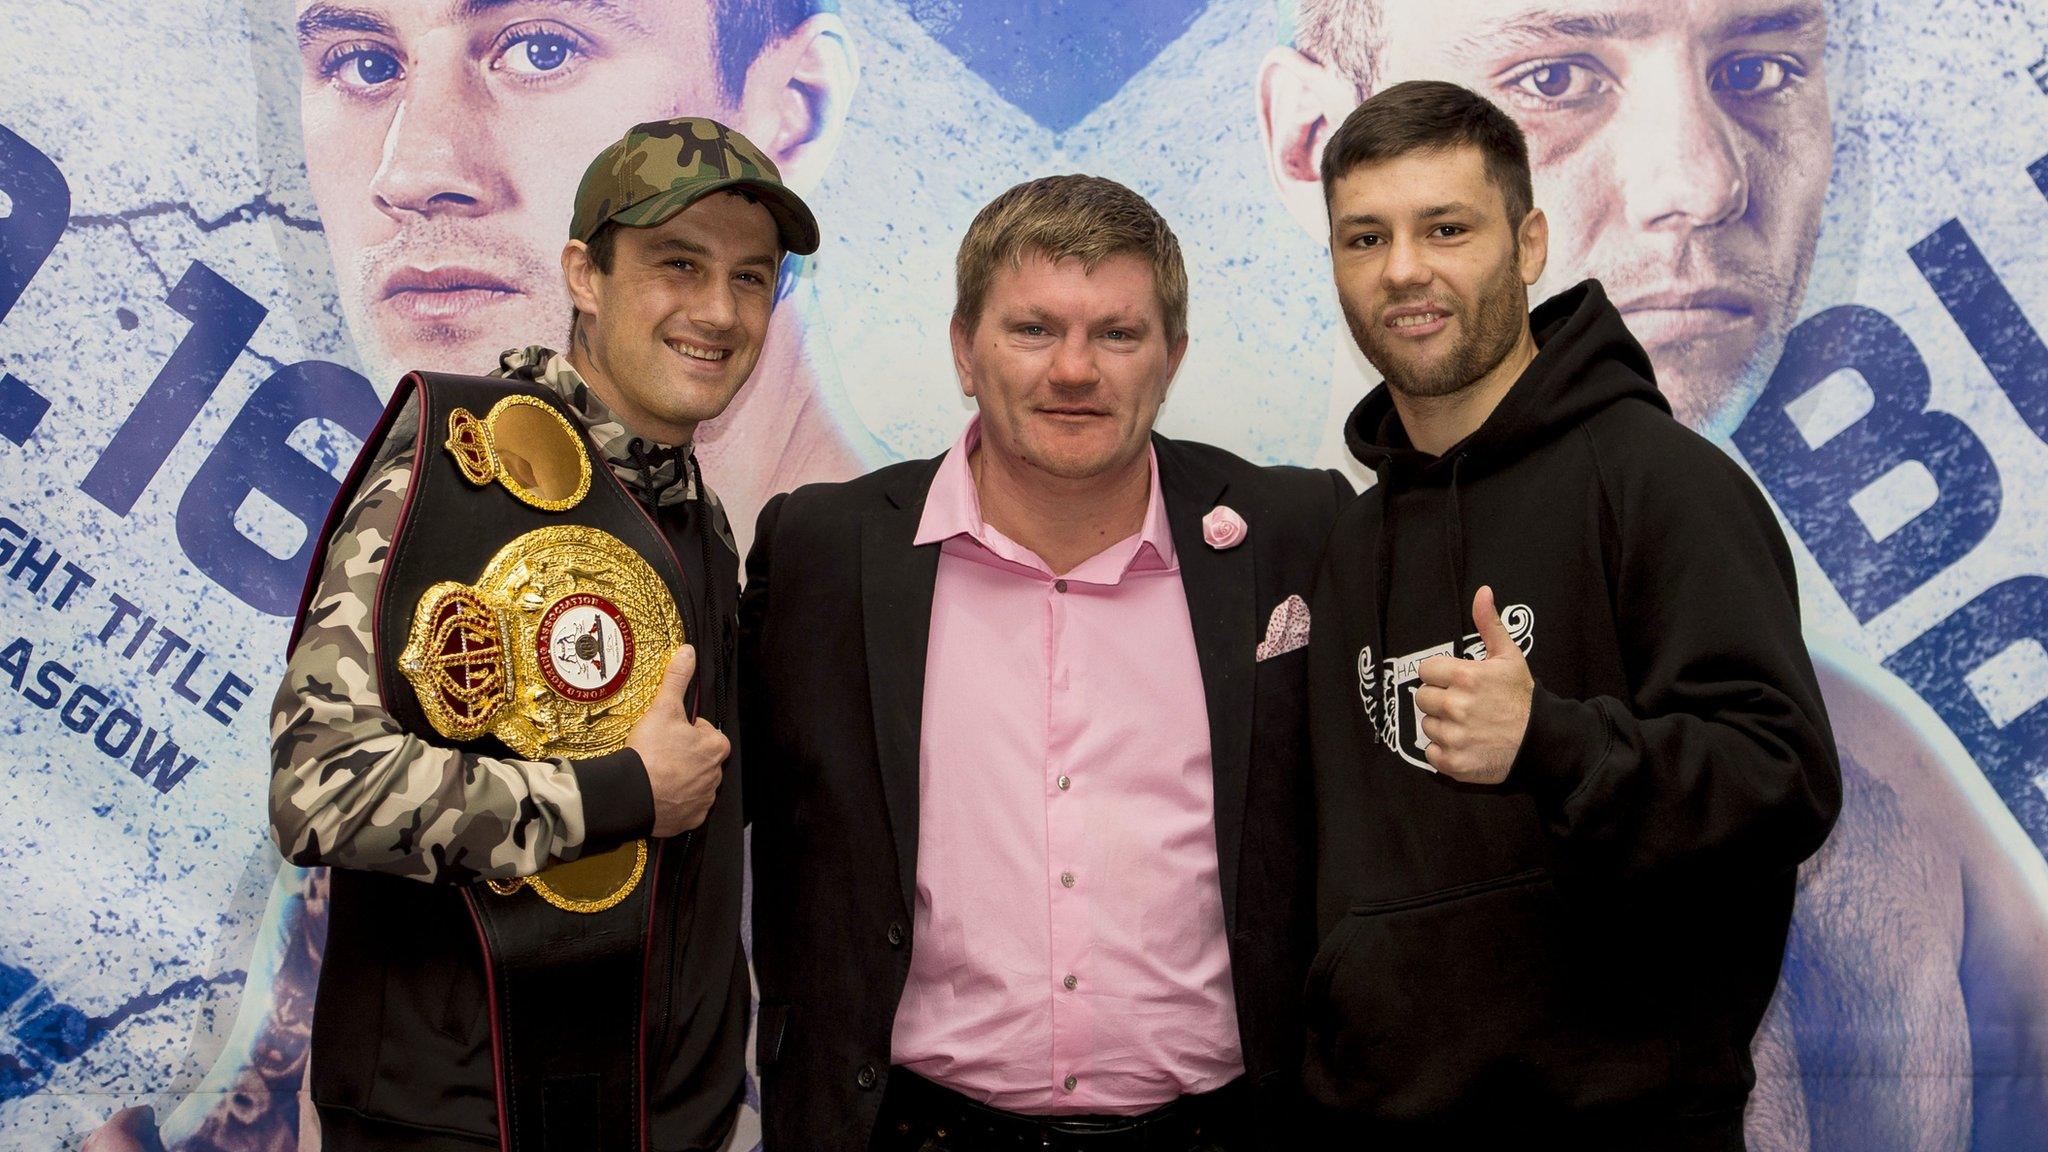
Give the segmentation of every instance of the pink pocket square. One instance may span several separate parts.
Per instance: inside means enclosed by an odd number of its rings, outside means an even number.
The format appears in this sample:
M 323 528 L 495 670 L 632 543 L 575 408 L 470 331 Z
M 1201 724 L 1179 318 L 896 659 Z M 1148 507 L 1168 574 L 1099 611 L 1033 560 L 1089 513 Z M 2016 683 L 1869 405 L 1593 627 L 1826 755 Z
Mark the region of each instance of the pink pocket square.
M 1299 595 L 1290 595 L 1274 609 L 1270 617 L 1264 640 L 1256 648 L 1256 661 L 1264 661 L 1304 647 L 1309 640 L 1310 614 L 1307 605 Z

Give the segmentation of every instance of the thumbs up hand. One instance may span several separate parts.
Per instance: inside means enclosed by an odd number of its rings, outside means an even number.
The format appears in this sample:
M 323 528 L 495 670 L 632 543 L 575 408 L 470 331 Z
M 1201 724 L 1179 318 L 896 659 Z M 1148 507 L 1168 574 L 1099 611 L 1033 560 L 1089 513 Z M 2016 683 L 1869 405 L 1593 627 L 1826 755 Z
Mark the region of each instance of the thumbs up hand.
M 687 712 L 686 694 L 696 668 L 695 648 L 684 644 L 671 659 L 656 698 L 634 726 L 627 745 L 639 754 L 648 776 L 655 809 L 653 836 L 670 837 L 700 826 L 714 802 L 722 777 L 723 764 L 731 749 L 730 740 L 702 717 L 692 721 Z
M 1430 765 L 1445 776 L 1466 783 L 1493 785 L 1506 780 L 1527 729 L 1534 686 L 1525 657 L 1510 635 L 1497 610 L 1491 587 L 1480 587 L 1473 602 L 1473 619 L 1486 650 L 1485 659 L 1475 661 L 1440 655 L 1426 660 L 1416 669 L 1422 684 L 1415 693 L 1415 704 L 1422 714 L 1421 731 L 1431 742 L 1424 754 Z

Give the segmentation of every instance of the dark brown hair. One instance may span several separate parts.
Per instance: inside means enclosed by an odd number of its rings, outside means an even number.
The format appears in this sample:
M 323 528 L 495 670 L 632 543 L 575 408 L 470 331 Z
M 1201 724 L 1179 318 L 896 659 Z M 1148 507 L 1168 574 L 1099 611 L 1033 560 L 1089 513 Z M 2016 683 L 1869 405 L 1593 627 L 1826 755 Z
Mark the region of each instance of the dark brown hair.
M 614 265 L 616 253 L 617 230 L 620 226 L 608 220 L 598 226 L 586 243 L 589 260 L 601 273 L 610 274 Z
M 1501 191 L 1511 226 L 1519 226 L 1534 206 L 1527 144 L 1521 130 L 1506 113 L 1476 93 L 1455 84 L 1438 81 L 1409 81 L 1386 88 L 1357 107 L 1325 144 L 1320 173 L 1327 207 L 1335 181 L 1359 167 L 1423 151 L 1443 151 L 1466 146 L 1478 148 L 1483 157 L 1487 176 Z

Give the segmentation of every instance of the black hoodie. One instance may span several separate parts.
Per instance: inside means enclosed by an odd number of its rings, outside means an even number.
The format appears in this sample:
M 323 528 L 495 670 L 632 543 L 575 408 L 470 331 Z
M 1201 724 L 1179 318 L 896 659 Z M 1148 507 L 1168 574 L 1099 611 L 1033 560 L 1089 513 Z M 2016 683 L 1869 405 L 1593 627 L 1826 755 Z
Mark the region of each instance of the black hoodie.
M 1319 952 L 1307 986 L 1307 1086 L 1349 1147 L 1369 1132 L 1385 1146 L 1459 1146 L 1484 1139 L 1572 1138 L 1581 1147 L 1740 1149 L 1742 1112 L 1754 1075 L 1747 1048 L 1774 989 L 1790 916 L 1796 866 L 1820 846 L 1840 806 L 1834 745 L 1801 633 L 1793 565 L 1780 529 L 1755 485 L 1724 453 L 1671 418 L 1645 355 L 1594 281 L 1541 304 L 1530 319 L 1540 352 L 1479 430 L 1438 458 L 1412 448 L 1384 385 L 1366 397 L 1346 424 L 1349 447 L 1379 478 L 1338 520 L 1312 596 L 1311 719 L 1317 818 Z M 1507 781 L 1498 787 L 1459 785 L 1426 769 L 1413 702 L 1413 666 L 1437 651 L 1475 656 L 1474 593 L 1487 584 L 1537 683 L 1528 728 Z

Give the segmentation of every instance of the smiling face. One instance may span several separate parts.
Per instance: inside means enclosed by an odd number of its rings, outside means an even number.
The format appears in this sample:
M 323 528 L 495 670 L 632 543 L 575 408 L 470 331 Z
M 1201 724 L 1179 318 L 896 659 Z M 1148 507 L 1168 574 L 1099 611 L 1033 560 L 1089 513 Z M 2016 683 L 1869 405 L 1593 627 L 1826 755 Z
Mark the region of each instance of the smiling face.
M 1377 90 L 1418 77 L 1452 81 L 1485 95 L 1515 118 L 1527 138 L 1536 198 L 1550 216 L 1552 271 L 1538 293 L 1553 293 L 1584 277 L 1598 277 L 1652 357 L 1659 385 L 1686 423 L 1705 428 L 1740 414 L 1775 361 L 1797 315 L 1809 272 L 1833 154 L 1824 68 L 1825 18 L 1818 0 L 1303 0 L 1306 48 L 1344 75 Z M 1283 193 L 1302 177 L 1320 123 L 1334 124 L 1349 109 L 1298 111 L 1269 93 L 1266 120 Z M 1329 82 L 1312 76 L 1299 82 L 1302 106 L 1327 104 Z
M 1501 188 L 1488 176 L 1482 151 L 1473 145 L 1411 152 L 1353 168 L 1331 182 L 1332 260 L 1340 307 L 1361 351 L 1395 391 L 1415 399 L 1448 396 L 1473 385 L 1514 352 L 1527 330 L 1527 285 L 1542 274 L 1544 241 L 1542 212 L 1532 212 L 1518 227 L 1510 221 Z
M 637 435 L 669 445 L 690 441 L 697 424 L 721 414 L 754 369 L 768 328 L 780 251 L 775 223 L 765 206 L 740 193 L 712 193 L 657 226 L 616 228 L 611 271 L 598 270 L 585 245 L 572 241 L 563 255 L 563 272 L 579 315 L 571 357 L 601 400 Z
M 680 110 L 723 113 L 705 0 L 628 4 L 583 0 L 350 0 L 346 3 L 303 3 L 297 19 L 303 78 L 301 106 L 309 176 L 333 255 L 345 312 L 365 359 L 380 375 L 419 366 L 482 372 L 505 346 L 562 340 L 570 311 L 557 260 L 582 166 L 631 123 L 673 116 Z
M 976 399 L 981 413 L 982 450 L 1001 454 L 1010 474 L 1068 481 L 1117 480 L 1146 465 L 1144 455 L 1153 423 L 1186 347 L 1186 338 L 1170 341 L 1152 264 L 1137 254 L 1120 253 L 1103 258 L 1091 273 L 1080 259 L 1054 261 L 1028 250 L 1014 268 L 1006 262 L 995 271 L 972 330 L 959 318 L 952 325 L 953 354 L 964 392 Z

